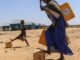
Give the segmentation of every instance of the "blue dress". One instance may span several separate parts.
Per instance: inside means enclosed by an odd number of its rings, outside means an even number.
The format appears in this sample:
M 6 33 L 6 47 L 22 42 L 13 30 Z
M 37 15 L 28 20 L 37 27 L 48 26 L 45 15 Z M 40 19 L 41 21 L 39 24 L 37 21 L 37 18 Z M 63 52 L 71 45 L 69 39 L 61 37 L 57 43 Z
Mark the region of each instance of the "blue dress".
M 55 19 L 55 17 L 53 15 L 52 17 L 55 22 L 55 26 L 52 25 L 50 26 L 49 27 L 46 31 L 45 33 L 45 37 L 48 50 L 48 51 L 52 51 L 51 50 L 52 47 L 58 51 L 58 52 L 68 55 L 73 55 L 72 51 L 71 50 L 66 43 L 66 29 L 65 31 L 66 27 L 66 22 L 63 17 L 62 15 L 59 19 Z
M 51 14 L 47 13 L 48 16 L 52 22 L 52 25 L 50 26 L 49 27 L 45 32 L 45 38 L 47 46 L 48 51 L 51 51 L 53 49 L 54 50 L 55 48 L 58 52 L 68 55 L 72 55 L 73 54 L 71 50 L 68 46 L 66 42 L 66 29 L 65 31 L 66 27 L 66 21 L 65 21 L 63 16 L 61 12 L 61 11 L 58 10 L 55 6 L 51 5 L 50 4 L 49 6 L 50 2 L 54 2 L 58 7 L 58 3 L 53 0 L 50 0 L 49 4 L 46 5 L 48 6 L 45 6 L 52 10 L 56 12 L 61 15 L 59 19 L 57 19 L 53 16 Z

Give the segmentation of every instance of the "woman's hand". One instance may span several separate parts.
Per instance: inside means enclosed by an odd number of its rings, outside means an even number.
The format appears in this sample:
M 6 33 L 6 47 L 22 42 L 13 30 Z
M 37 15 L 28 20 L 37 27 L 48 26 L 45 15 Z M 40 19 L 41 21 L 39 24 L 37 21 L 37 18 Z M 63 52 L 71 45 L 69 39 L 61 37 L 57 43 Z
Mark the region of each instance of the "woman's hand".
M 40 0 L 40 9 L 43 10 L 44 10 L 44 7 L 42 5 L 42 0 Z
M 44 10 L 44 7 L 40 5 L 40 9 L 43 10 Z

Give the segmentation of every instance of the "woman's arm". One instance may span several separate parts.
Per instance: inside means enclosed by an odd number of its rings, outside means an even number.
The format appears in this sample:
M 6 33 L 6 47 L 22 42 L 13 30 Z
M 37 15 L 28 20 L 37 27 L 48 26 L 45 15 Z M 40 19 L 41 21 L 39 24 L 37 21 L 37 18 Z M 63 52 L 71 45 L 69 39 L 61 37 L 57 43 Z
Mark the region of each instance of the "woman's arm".
M 44 8 L 42 5 L 42 0 L 40 0 L 40 8 L 43 12 Z
M 44 7 L 45 12 L 46 12 L 54 16 L 58 19 L 60 16 L 60 14 L 59 14 L 54 11 L 49 9 L 50 8 Z

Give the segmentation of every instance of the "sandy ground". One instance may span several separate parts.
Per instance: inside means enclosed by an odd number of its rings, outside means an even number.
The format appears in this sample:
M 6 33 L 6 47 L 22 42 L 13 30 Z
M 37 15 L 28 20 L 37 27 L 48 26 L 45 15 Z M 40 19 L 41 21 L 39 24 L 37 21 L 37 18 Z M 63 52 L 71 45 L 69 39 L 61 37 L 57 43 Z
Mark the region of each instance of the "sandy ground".
M 39 48 L 46 49 L 46 46 L 41 45 L 38 43 L 39 39 L 42 29 L 37 29 L 39 30 L 30 30 L 26 31 L 27 37 L 26 37 L 30 45 L 30 47 L 27 47 L 25 42 L 23 41 L 17 40 L 12 43 L 13 44 L 13 48 L 11 48 L 5 49 L 5 43 L 10 41 L 10 38 L 13 38 L 17 36 L 20 32 L 21 31 L 4 31 L 6 32 L 0 31 L 0 60 L 33 60 L 33 54 L 36 48 Z M 69 44 L 69 46 L 72 50 L 74 54 L 73 56 L 66 56 L 65 54 L 64 58 L 65 56 L 65 60 L 80 60 L 80 28 L 67 28 L 67 33 L 71 42 L 71 44 Z M 59 53 L 53 53 L 50 55 L 46 55 L 46 59 L 50 58 L 55 60 L 59 58 Z

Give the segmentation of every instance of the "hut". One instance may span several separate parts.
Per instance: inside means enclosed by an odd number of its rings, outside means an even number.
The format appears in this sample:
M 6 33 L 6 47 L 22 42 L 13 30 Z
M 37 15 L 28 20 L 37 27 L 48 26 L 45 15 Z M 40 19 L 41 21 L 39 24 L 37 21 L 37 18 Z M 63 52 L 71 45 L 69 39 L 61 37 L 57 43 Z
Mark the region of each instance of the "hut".
M 21 24 L 19 23 L 13 23 L 15 24 L 10 24 L 11 30 L 12 31 L 20 30 L 21 28 Z

